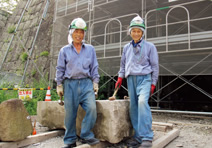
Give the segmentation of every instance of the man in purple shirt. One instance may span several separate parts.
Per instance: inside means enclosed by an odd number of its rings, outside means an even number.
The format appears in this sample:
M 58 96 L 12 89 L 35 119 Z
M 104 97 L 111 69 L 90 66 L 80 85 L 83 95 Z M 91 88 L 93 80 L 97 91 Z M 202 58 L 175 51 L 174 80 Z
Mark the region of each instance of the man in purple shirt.
M 95 138 L 93 133 L 91 130 L 94 126 L 97 117 L 95 96 L 98 92 L 98 85 L 99 79 L 98 68 L 98 64 L 94 47 L 92 45 L 86 44 L 83 41 L 87 27 L 85 21 L 81 18 L 75 18 L 71 23 L 69 27 L 69 33 L 68 38 L 69 44 L 61 48 L 59 54 L 57 63 L 56 72 L 57 92 L 60 97 L 64 95 L 65 109 L 65 125 L 66 129 L 64 139 L 65 148 L 69 148 L 76 147 L 77 136 L 76 133 L 76 121 L 78 106 L 80 105 L 87 112 L 82 122 L 81 127 L 81 132 L 80 137 L 82 143 L 86 143 L 92 145 L 99 143 L 99 140 Z
M 120 87 L 122 83 L 122 79 L 127 77 L 128 92 L 130 99 L 130 117 L 132 125 L 134 129 L 135 133 L 132 139 L 128 143 L 128 147 L 151 147 L 154 134 L 152 130 L 152 117 L 150 107 L 148 103 L 149 98 L 151 94 L 153 94 L 158 78 L 159 71 L 158 56 L 157 50 L 155 46 L 151 43 L 144 40 L 145 26 L 143 19 L 139 16 L 136 16 L 131 22 L 129 32 L 132 38 L 132 41 L 124 46 L 121 61 L 119 75 L 118 80 L 116 83 L 115 87 Z

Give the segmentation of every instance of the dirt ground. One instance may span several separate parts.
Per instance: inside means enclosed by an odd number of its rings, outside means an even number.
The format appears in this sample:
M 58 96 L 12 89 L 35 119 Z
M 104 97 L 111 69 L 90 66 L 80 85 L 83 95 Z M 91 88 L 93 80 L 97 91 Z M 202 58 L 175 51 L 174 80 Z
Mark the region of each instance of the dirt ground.
M 181 148 L 179 147 L 188 148 L 212 148 L 212 118 L 211 116 L 189 115 L 169 114 L 159 114 L 155 113 L 154 115 L 153 113 L 153 121 L 163 122 L 168 123 L 173 123 L 175 127 L 176 128 L 180 129 L 180 133 L 179 137 L 178 137 L 166 146 L 165 148 Z
M 166 148 L 212 148 L 212 116 L 207 116 L 178 114 L 171 114 L 157 113 L 153 113 L 153 121 L 157 122 L 170 123 L 174 124 L 174 128 L 180 129 L 180 135 L 165 147 Z M 63 136 L 57 136 L 59 137 L 52 138 L 48 140 L 38 143 L 25 147 L 26 148 L 59 148 L 63 146 L 64 146 L 63 141 Z M 112 145 L 106 148 L 126 148 L 126 144 L 125 142 L 121 142 L 118 144 Z

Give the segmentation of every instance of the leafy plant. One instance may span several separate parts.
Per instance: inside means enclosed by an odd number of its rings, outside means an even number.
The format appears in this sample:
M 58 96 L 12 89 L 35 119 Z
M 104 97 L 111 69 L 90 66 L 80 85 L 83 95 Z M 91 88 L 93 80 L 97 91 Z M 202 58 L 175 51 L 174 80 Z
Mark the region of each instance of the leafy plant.
M 40 56 L 46 56 L 46 58 L 49 54 L 49 52 L 48 51 L 44 51 L 40 53 Z
M 37 71 L 35 69 L 31 72 L 31 76 L 34 77 Z
M 23 63 L 24 62 L 27 60 L 28 56 L 29 55 L 25 52 L 24 51 L 21 55 L 21 59 Z
M 9 48 L 9 52 L 11 52 L 13 49 L 14 48 Z
M 107 82 L 109 78 L 102 75 L 100 77 L 99 86 L 98 97 L 95 99 L 99 100 L 103 100 L 107 99 L 110 95 L 110 90 L 109 90 L 111 86 L 111 84 L 109 83 L 105 84 L 105 82 Z
M 15 31 L 15 27 L 16 29 L 15 25 L 12 25 L 7 28 L 8 33 L 14 33 Z
M 17 98 L 18 94 L 17 91 L 5 90 L 0 90 L 0 103 L 1 103 L 6 100 L 14 98 Z M 0 87 L 1 88 L 13 88 L 13 85 L 12 85 L 8 83 L 3 83 Z

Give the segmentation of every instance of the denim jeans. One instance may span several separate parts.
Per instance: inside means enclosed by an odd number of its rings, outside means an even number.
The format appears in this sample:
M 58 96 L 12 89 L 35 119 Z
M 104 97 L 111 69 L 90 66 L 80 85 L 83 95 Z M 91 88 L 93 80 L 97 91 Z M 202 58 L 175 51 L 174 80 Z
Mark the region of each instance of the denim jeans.
M 65 112 L 65 125 L 66 129 L 64 139 L 64 143 L 67 144 L 71 144 L 75 142 L 76 142 L 77 138 L 76 131 L 76 120 L 78 108 L 79 104 L 85 110 L 86 114 L 82 122 L 81 127 L 81 132 L 80 137 L 84 139 L 89 139 L 94 138 L 94 133 L 90 130 L 93 128 L 96 121 L 97 116 L 96 107 L 95 95 L 93 89 L 93 84 L 91 80 L 87 78 L 85 79 L 66 79 L 64 82 L 64 92 Z
M 142 143 L 142 140 L 151 140 L 152 142 L 154 134 L 152 130 L 152 116 L 149 104 L 148 105 L 149 96 L 150 98 L 151 78 L 151 74 L 147 74 L 149 75 L 143 75 L 131 76 L 133 75 L 128 76 L 127 81 L 128 88 L 128 92 L 130 99 L 130 116 L 131 122 L 135 132 L 134 137 L 136 139 L 141 143 Z

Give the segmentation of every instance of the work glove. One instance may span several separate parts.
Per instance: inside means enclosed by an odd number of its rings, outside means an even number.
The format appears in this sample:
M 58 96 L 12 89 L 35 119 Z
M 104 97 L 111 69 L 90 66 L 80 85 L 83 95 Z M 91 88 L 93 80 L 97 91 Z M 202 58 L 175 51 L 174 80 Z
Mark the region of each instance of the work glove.
M 99 86 L 98 88 L 98 83 L 93 82 L 93 88 L 96 96 L 98 94 Z
M 61 84 L 59 85 L 57 85 L 57 92 L 58 96 L 63 96 L 63 85 Z
M 115 85 L 115 90 L 118 86 L 120 89 L 122 82 L 123 78 L 119 77 L 118 78 L 118 79 Z
M 153 94 L 156 86 L 152 84 L 151 87 L 151 96 Z

